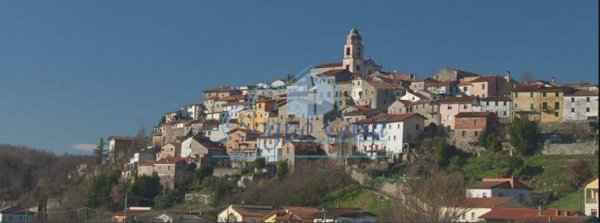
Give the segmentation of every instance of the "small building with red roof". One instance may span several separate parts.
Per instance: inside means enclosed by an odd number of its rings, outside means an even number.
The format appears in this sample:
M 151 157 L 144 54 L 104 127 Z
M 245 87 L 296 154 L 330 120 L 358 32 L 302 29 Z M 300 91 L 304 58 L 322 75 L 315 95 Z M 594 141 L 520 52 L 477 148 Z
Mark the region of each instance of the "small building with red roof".
M 469 187 L 466 191 L 466 196 L 470 198 L 477 198 L 500 197 L 511 197 L 518 201 L 523 203 L 527 203 L 530 199 L 531 189 L 521 182 L 513 177 L 509 178 L 485 178 Z

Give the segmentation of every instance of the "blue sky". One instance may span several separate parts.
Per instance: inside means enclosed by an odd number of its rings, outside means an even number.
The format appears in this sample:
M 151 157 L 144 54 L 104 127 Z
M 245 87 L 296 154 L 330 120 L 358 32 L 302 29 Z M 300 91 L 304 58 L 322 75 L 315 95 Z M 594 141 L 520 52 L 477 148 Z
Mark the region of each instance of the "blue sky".
M 582 80 L 598 83 L 598 1 L 589 0 L 575 1 L 308 1 L 123 1 L 104 0 L 100 1 L 0 1 L 0 143 L 28 145 L 61 153 L 79 153 L 97 142 L 101 136 L 134 134 L 142 126 L 152 128 L 163 112 L 174 110 L 181 105 L 200 101 L 204 88 L 222 85 L 249 84 L 282 77 L 287 73 L 295 73 L 310 65 L 340 60 L 345 37 L 351 27 L 357 27 L 363 36 L 366 55 L 390 70 L 415 73 L 419 77 L 427 76 L 446 66 L 487 74 L 510 72 L 517 78 L 526 71 L 532 71 L 537 79 L 548 79 L 554 75 L 559 82 Z

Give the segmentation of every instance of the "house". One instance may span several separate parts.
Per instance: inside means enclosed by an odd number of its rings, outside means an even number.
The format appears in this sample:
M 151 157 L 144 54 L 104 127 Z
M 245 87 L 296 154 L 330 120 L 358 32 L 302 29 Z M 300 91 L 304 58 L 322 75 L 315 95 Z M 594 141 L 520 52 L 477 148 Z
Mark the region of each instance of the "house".
M 260 132 L 242 128 L 236 128 L 228 132 L 228 139 L 226 143 L 227 152 L 230 158 L 233 163 L 234 167 L 243 165 L 243 163 L 253 161 L 260 155 L 257 146 L 257 137 L 261 134 Z
M 373 117 L 360 120 L 354 123 L 358 128 L 356 136 L 356 146 L 358 151 L 366 153 L 370 157 L 375 158 L 380 153 L 384 153 L 389 157 L 399 158 L 399 154 L 407 152 L 410 143 L 414 143 L 423 132 L 425 116 L 414 113 L 407 113 L 405 114 L 381 114 Z
M 309 222 L 313 222 L 314 215 L 321 212 L 319 208 L 313 207 L 309 207 L 287 206 L 283 206 L 280 210 L 276 210 L 267 215 L 264 219 L 264 222 L 304 222 L 308 223 Z
M 454 129 L 457 137 L 463 137 L 476 140 L 482 133 L 486 132 L 490 132 L 493 134 L 498 128 L 498 121 L 495 113 L 487 112 L 459 112 L 455 117 Z
M 181 158 L 175 157 L 167 157 L 169 158 L 164 158 L 154 162 L 153 165 L 153 171 L 157 173 L 160 178 L 160 182 L 165 190 L 171 190 L 182 183 L 183 183 L 184 177 L 183 175 L 185 171 L 187 171 L 188 166 L 185 160 Z
M 514 117 L 515 115 L 528 117 L 529 119 L 539 121 L 543 123 L 563 121 L 563 106 L 560 105 L 564 102 L 563 96 L 571 91 L 567 88 L 537 84 L 531 84 L 529 85 L 519 85 L 512 89 L 513 115 Z
M 173 111 L 165 113 L 164 116 L 165 123 L 174 122 L 172 121 L 180 120 L 181 114 L 181 110 L 176 110 L 178 111 Z
M 217 222 L 263 222 L 264 218 L 274 210 L 272 206 L 254 205 L 242 205 L 234 204 L 230 205 L 218 214 L 217 218 Z
M 222 98 L 237 95 L 242 95 L 242 91 L 233 87 L 229 86 L 220 86 L 220 87 L 209 89 L 207 89 L 203 91 L 204 95 L 204 100 L 203 104 L 205 108 L 207 113 L 211 113 L 217 111 L 215 110 L 219 110 L 215 103 L 219 98 Z M 221 100 L 221 102 L 225 102 L 226 104 L 226 101 Z
M 485 178 L 478 182 L 473 185 L 466 190 L 467 197 L 472 198 L 502 197 L 511 197 L 518 201 L 523 203 L 527 203 L 530 199 L 531 195 L 531 189 L 524 184 L 513 177 L 511 178 Z
M 207 137 L 201 134 L 196 134 L 196 135 L 189 137 L 181 143 L 181 157 L 186 158 L 194 158 L 200 161 L 198 164 L 201 165 L 206 165 L 213 166 L 218 165 L 220 160 L 218 158 L 214 158 L 214 156 L 222 156 L 227 154 L 225 147 L 221 143 L 217 143 L 212 141 Z
M 257 137 L 257 146 L 260 151 L 261 156 L 265 158 L 266 163 L 269 165 L 273 165 L 280 160 L 282 146 L 283 148 L 284 141 L 288 136 L 283 134 L 276 133 L 272 134 L 263 134 Z
M 163 146 L 162 146 L 160 151 L 157 155 L 157 159 L 162 159 L 170 157 L 180 157 L 181 151 L 181 143 L 172 142 L 174 143 L 169 143 Z
M 150 207 L 128 207 L 126 211 L 124 210 L 119 211 L 118 213 L 112 216 L 112 222 L 120 223 L 129 222 L 144 222 L 144 220 L 146 220 L 148 214 L 152 212 L 152 208 Z M 128 213 L 125 216 L 124 213 Z
M 428 91 L 437 94 L 452 96 L 453 95 L 461 95 L 462 93 L 459 88 L 458 85 L 459 81 L 441 81 L 439 82 L 434 82 L 429 84 L 426 89 Z
M 588 90 L 580 89 L 570 93 L 564 94 L 564 101 L 563 99 L 564 108 L 563 121 L 598 121 L 598 101 L 599 95 L 598 91 L 594 91 Z
M 456 220 L 459 222 L 474 222 L 483 220 L 481 216 L 491 211 L 492 209 L 501 207 L 506 208 L 523 208 L 523 205 L 515 201 L 510 197 L 490 197 L 486 198 L 467 198 L 457 207 L 445 207 L 443 211 L 451 211 L 456 213 L 460 215 L 459 219 Z
M 497 75 L 484 75 L 486 76 L 481 76 L 477 78 L 470 81 L 472 87 L 469 95 L 478 97 L 483 98 L 502 95 L 508 92 L 502 92 L 502 85 L 507 85 L 505 78 L 501 77 Z
M 455 125 L 455 121 L 454 118 L 458 113 L 463 112 L 473 112 L 473 105 L 477 103 L 477 98 L 469 96 L 464 96 L 460 97 L 450 97 L 440 100 L 431 103 L 439 106 L 440 125 L 448 129 L 454 129 Z
M 185 105 L 180 109 L 181 111 L 181 117 L 182 119 L 191 120 L 196 120 L 203 119 L 205 116 L 204 109 L 205 111 L 204 105 L 200 104 L 187 104 L 189 105 Z
M 30 223 L 34 222 L 34 213 L 29 211 L 25 208 L 22 207 L 18 205 L 11 205 L 4 207 L 0 207 L 0 223 L 6 222 L 11 223 Z
M 599 217 L 598 212 L 598 203 L 599 205 L 598 198 L 599 200 L 598 193 L 599 179 L 597 177 L 585 184 L 584 192 L 585 204 L 585 211 L 584 213 L 588 216 L 590 216 Z
M 387 110 L 387 107 L 394 102 L 396 97 L 402 96 L 405 92 L 405 88 L 390 77 L 383 75 L 375 75 L 371 76 L 360 76 L 352 81 L 353 82 L 352 91 L 352 97 L 356 105 L 366 105 L 374 109 Z
M 583 214 L 579 211 L 575 210 L 563 209 L 557 209 L 551 208 L 547 209 L 523 208 L 497 207 L 484 214 L 479 217 L 487 222 L 493 223 L 495 222 L 499 223 L 504 222 L 583 222 L 581 221 L 571 221 L 574 220 L 580 220 Z
M 431 103 L 430 99 L 425 99 L 414 102 L 403 100 L 397 100 L 388 107 L 388 114 L 397 114 L 414 113 L 418 113 L 426 118 L 424 126 L 428 126 L 431 124 L 439 125 L 440 123 L 439 108 L 439 104 L 435 103 Z
M 143 163 L 147 161 L 152 161 L 156 160 L 156 154 L 154 150 L 151 147 L 144 150 L 134 153 L 134 155 L 126 166 L 126 171 L 124 176 L 127 178 L 131 177 L 132 175 L 136 175 L 138 171 L 138 167 L 140 163 Z
M 511 97 L 507 96 L 491 96 L 489 97 L 479 99 L 479 102 L 473 105 L 473 112 L 490 112 L 495 113 L 501 123 L 510 123 L 512 120 L 512 104 Z
M 320 143 L 316 143 L 313 137 L 308 137 L 308 139 L 305 138 L 301 139 L 293 139 L 287 142 L 282 146 L 281 151 L 281 160 L 287 162 L 290 171 L 293 171 L 296 164 L 298 160 L 312 158 L 311 156 L 319 156 L 317 155 L 325 156 L 325 154 L 321 147 Z
M 403 100 L 407 100 L 405 101 L 415 102 L 421 100 L 426 100 L 430 99 L 426 96 L 414 91 L 407 89 L 405 94 L 398 99 Z
M 366 223 L 377 222 L 377 216 L 372 213 L 363 211 L 359 208 L 331 208 L 324 211 L 318 212 L 312 215 L 313 222 L 338 222 L 359 223 Z
M 355 122 L 359 120 L 372 117 L 379 114 L 383 113 L 384 112 L 378 109 L 373 109 L 368 106 L 364 105 L 354 105 L 352 106 L 348 106 L 344 108 L 341 110 L 342 114 L 342 118 L 348 123 Z
M 438 81 L 460 81 L 466 78 L 474 78 L 479 77 L 479 75 L 471 72 L 465 71 L 460 70 L 448 67 L 447 67 L 440 70 L 433 75 L 432 78 Z
M 138 148 L 135 148 L 137 142 L 135 137 L 125 136 L 111 136 L 108 138 L 109 142 L 109 160 L 113 161 L 126 161 L 126 158 Z

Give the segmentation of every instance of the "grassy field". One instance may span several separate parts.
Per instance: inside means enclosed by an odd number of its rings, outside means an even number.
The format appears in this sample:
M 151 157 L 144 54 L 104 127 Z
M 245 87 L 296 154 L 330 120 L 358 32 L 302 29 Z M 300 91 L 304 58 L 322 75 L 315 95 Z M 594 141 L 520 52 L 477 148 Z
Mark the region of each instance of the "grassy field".
M 390 201 L 385 198 L 380 198 L 380 196 L 373 192 L 369 190 L 353 185 L 346 187 L 345 192 L 341 189 L 333 192 L 327 195 L 323 200 L 322 205 L 328 208 L 340 207 L 345 208 L 343 207 L 361 208 L 362 210 L 371 212 L 377 215 L 390 206 Z
M 558 208 L 575 209 L 579 209 L 580 206 L 583 210 L 584 206 L 583 192 L 582 190 L 577 190 L 573 192 L 569 194 L 568 194 L 560 199 L 553 202 L 549 205 L 549 207 Z M 581 196 L 581 206 L 578 205 L 579 200 L 579 196 Z M 581 191 L 581 195 L 579 194 L 580 192 Z
M 592 155 L 536 155 L 525 159 L 525 164 L 536 173 L 532 176 L 534 176 L 531 180 L 524 182 L 536 192 L 552 192 L 554 197 L 560 198 L 549 205 L 554 207 L 573 208 L 577 208 L 577 189 L 566 175 L 566 168 L 569 160 L 576 159 L 582 159 L 586 160 L 593 176 L 598 176 L 598 156 Z

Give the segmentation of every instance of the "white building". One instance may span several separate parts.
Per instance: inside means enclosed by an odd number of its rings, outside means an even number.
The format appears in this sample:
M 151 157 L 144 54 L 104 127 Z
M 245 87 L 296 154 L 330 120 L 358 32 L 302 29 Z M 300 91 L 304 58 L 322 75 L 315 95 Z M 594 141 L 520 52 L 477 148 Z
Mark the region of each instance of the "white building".
M 409 113 L 405 114 L 381 114 L 373 117 L 360 120 L 353 124 L 358 125 L 358 131 L 356 135 L 356 144 L 357 150 L 365 153 L 374 158 L 380 153 L 384 153 L 389 157 L 399 157 L 399 154 L 406 152 L 410 144 L 414 142 L 423 132 L 425 116 L 414 113 Z
M 407 89 L 404 95 L 400 97 L 400 100 L 404 100 L 412 102 L 415 102 L 421 100 L 426 100 L 430 99 L 426 97 L 426 96 L 416 92 L 409 89 Z
M 531 189 L 529 188 L 521 182 L 513 178 L 486 178 L 472 186 L 466 189 L 466 196 L 470 198 L 477 198 L 500 197 L 511 197 L 520 202 L 525 203 L 529 201 L 531 197 Z
M 489 97 L 485 98 L 481 98 L 479 101 L 479 105 L 473 105 L 473 112 L 491 112 L 496 114 L 500 121 L 505 122 L 510 122 L 512 119 L 512 101 L 510 97 Z
M 598 120 L 598 91 L 582 90 L 578 90 L 574 92 L 569 94 L 565 94 L 563 98 L 564 102 L 563 112 L 563 121 L 577 121 L 594 120 Z
M 203 115 L 204 111 L 204 106 L 201 104 L 188 104 L 190 105 L 186 105 L 181 108 L 181 117 L 182 119 L 191 120 L 196 120 L 200 119 Z
M 460 222 L 481 222 L 484 220 L 480 217 L 496 208 L 522 208 L 525 206 L 513 200 L 511 197 L 495 197 L 491 198 L 490 197 L 486 198 L 466 198 L 459 207 L 444 207 L 441 212 L 450 216 L 454 216 L 458 219 L 453 219 L 453 221 Z
M 262 135 L 257 138 L 257 146 L 260 151 L 261 156 L 264 157 L 267 164 L 271 163 L 275 163 L 280 160 L 281 152 L 284 142 L 284 136 L 277 134 L 272 135 Z

